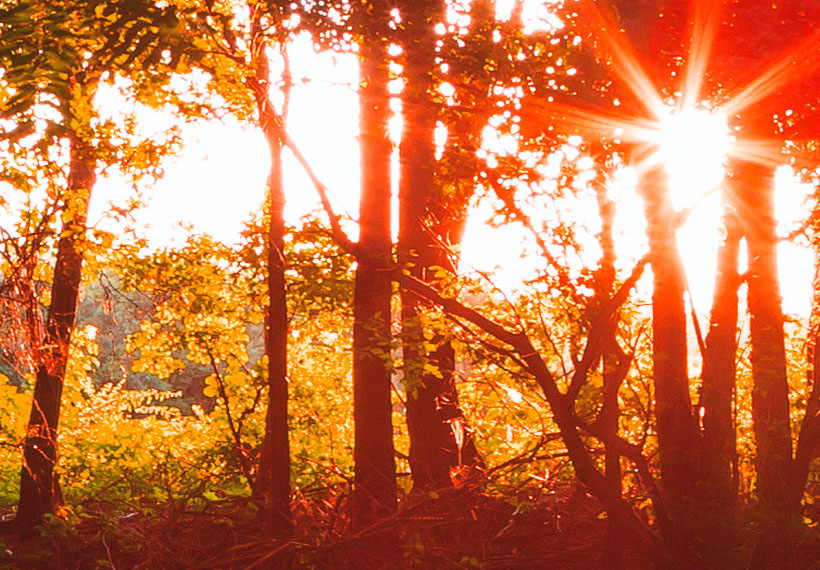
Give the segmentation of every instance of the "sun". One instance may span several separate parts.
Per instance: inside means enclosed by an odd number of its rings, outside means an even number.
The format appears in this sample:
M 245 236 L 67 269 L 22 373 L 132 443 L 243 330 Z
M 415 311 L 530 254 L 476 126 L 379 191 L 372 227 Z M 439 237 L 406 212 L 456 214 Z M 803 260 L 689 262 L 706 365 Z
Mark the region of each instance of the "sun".
M 657 159 L 663 166 L 668 175 L 670 196 L 677 210 L 693 207 L 698 199 L 722 184 L 725 173 L 726 160 L 731 151 L 732 138 L 725 113 L 718 109 L 711 109 L 687 105 L 680 108 L 669 107 L 657 120 L 657 132 L 652 142 L 657 145 Z

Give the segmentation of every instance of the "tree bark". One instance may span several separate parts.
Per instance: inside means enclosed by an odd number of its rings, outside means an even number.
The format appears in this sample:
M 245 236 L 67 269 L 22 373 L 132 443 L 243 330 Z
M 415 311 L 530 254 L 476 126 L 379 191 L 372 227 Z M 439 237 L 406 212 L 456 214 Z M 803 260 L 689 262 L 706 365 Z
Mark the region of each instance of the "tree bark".
M 90 149 L 78 136 L 72 134 L 70 142 L 70 168 L 62 216 L 62 226 L 55 262 L 50 304 L 44 336 L 44 345 L 38 352 L 38 364 L 33 402 L 25 440 L 23 444 L 23 467 L 21 471 L 20 496 L 15 522 L 21 533 L 30 535 L 46 514 L 52 513 L 62 499 L 54 468 L 58 459 L 57 444 L 60 405 L 70 345 L 70 339 L 76 320 L 76 310 L 82 271 L 83 255 L 81 245 L 84 235 L 91 192 L 96 179 L 95 162 Z
M 699 460 L 701 448 L 699 428 L 692 410 L 688 383 L 686 318 L 684 299 L 685 279 L 676 239 L 677 217 L 666 190 L 666 177 L 660 165 L 647 172 L 640 184 L 646 214 L 650 261 L 653 272 L 653 363 L 659 452 L 664 492 L 674 535 L 667 537 L 674 550 L 683 553 L 690 550 L 696 530 L 696 507 L 694 503 L 700 478 Z
M 784 498 L 786 476 L 791 460 L 791 446 L 783 319 L 777 271 L 776 239 L 773 197 L 773 174 L 769 168 L 743 164 L 734 175 L 737 190 L 743 200 L 745 227 L 748 249 L 748 300 L 751 317 L 751 360 L 754 383 L 753 392 L 753 415 L 757 448 L 758 492 L 761 503 L 770 507 L 780 504 Z
M 284 217 L 285 200 L 282 167 L 282 120 L 275 110 L 268 94 L 270 68 L 266 50 L 267 44 L 262 34 L 258 12 L 254 12 L 255 16 L 252 21 L 252 40 L 255 59 L 253 63 L 255 76 L 254 93 L 260 122 L 269 147 L 271 163 L 268 179 L 268 233 L 267 237 L 268 291 L 269 304 L 266 317 L 265 338 L 265 353 L 268 359 L 267 365 L 268 401 L 264 436 L 261 448 L 258 471 L 253 486 L 253 496 L 259 508 L 260 519 L 273 537 L 286 538 L 292 533 L 290 502 L 290 454 L 289 450 L 287 362 L 288 322 L 285 278 L 284 239 L 285 228 Z
M 709 330 L 705 340 L 705 350 L 700 401 L 704 447 L 704 484 L 702 488 L 704 507 L 702 522 L 704 541 L 704 557 L 720 568 L 735 567 L 736 530 L 734 520 L 737 485 L 736 468 L 737 462 L 736 439 L 732 405 L 736 379 L 737 326 L 738 322 L 738 289 L 741 281 L 738 272 L 739 248 L 742 234 L 736 210 L 736 200 L 730 188 L 726 193 L 724 218 L 725 238 L 718 251 L 717 270 Z
M 403 103 L 404 128 L 401 147 L 399 246 L 400 262 L 408 267 L 411 274 L 427 282 L 434 280 L 433 267 L 439 267 L 455 274 L 456 269 L 448 256 L 448 247 L 459 243 L 463 232 L 466 204 L 453 207 L 439 193 L 434 176 L 436 168 L 434 137 L 437 119 L 436 104 L 433 99 L 436 35 L 433 28 L 444 12 L 443 3 L 437 0 L 406 2 L 402 7 L 404 25 L 403 45 L 405 57 Z M 403 289 L 402 302 L 404 381 L 407 391 L 407 422 L 410 439 L 410 460 L 414 489 L 419 490 L 448 487 L 469 473 L 480 461 L 471 432 L 459 406 L 455 380 L 455 351 L 450 341 L 439 334 L 430 340 L 437 348 L 425 351 L 424 325 L 420 322 L 424 304 L 418 296 Z M 430 373 L 431 366 L 438 373 Z
M 620 347 L 617 338 L 617 324 L 619 316 L 617 312 L 615 314 L 596 319 L 604 328 L 602 343 L 605 347 L 601 359 L 603 371 L 603 383 L 601 395 L 601 403 L 596 421 L 606 433 L 617 436 L 620 415 L 618 394 L 631 365 L 631 360 Z M 606 186 L 600 181 L 595 181 L 595 188 L 601 225 L 601 230 L 598 240 L 602 253 L 599 269 L 596 273 L 595 296 L 599 300 L 596 309 L 606 304 L 614 293 L 616 273 L 615 267 L 616 255 L 613 230 L 616 211 L 615 204 L 607 195 Z M 626 539 L 623 521 L 615 512 L 608 516 L 601 563 L 603 567 L 613 570 L 621 570 L 624 566 L 624 547 Z M 613 444 L 605 444 L 605 461 L 604 476 L 610 492 L 613 496 L 621 497 L 622 480 L 621 457 Z
M 380 37 L 368 37 L 360 45 L 360 110 L 362 183 L 359 218 L 360 236 L 356 252 L 358 263 L 354 287 L 353 376 L 355 437 L 354 454 L 355 469 L 353 502 L 355 526 L 361 528 L 396 510 L 397 497 L 392 418 L 390 349 L 392 284 L 390 270 L 392 263 L 391 210 L 391 177 L 390 172 L 392 148 L 388 133 L 389 105 L 387 44 Z M 369 16 L 380 18 L 376 25 L 386 22 L 387 8 L 378 2 L 378 10 Z
M 788 503 L 788 485 L 792 464 L 792 456 L 786 357 L 780 294 L 777 270 L 777 253 L 776 220 L 774 214 L 774 177 L 771 167 L 744 162 L 734 165 L 733 184 L 740 201 L 748 250 L 748 304 L 751 317 L 751 360 L 753 381 L 752 402 L 752 413 L 757 453 L 756 458 L 757 483 L 756 488 L 763 523 L 761 536 L 752 559 L 751 568 L 790 568 L 794 565 Z
M 700 404 L 703 409 L 703 428 L 705 451 L 711 458 L 709 464 L 715 467 L 711 478 L 713 496 L 715 500 L 728 506 L 735 502 L 736 492 L 733 472 L 736 459 L 736 441 L 732 415 L 732 399 L 735 385 L 738 309 L 738 289 L 740 282 L 738 267 L 739 248 L 742 235 L 736 214 L 731 204 L 727 209 L 724 219 L 726 235 L 718 251 L 717 275 L 710 320 L 710 327 L 705 342 L 706 348 Z
M 815 252 L 814 291 L 807 343 L 807 378 L 810 391 L 807 400 L 806 412 L 799 433 L 789 490 L 789 506 L 793 517 L 801 516 L 803 495 L 810 471 L 820 440 L 820 344 L 820 286 L 820 246 L 817 242 L 818 236 L 814 235 L 812 244 Z

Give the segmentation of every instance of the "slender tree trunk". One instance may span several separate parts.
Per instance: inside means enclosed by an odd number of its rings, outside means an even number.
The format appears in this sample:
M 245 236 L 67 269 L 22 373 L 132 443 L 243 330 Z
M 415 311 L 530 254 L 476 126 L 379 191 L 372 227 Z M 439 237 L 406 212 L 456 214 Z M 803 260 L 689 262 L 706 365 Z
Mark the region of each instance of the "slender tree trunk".
M 791 460 L 791 447 L 784 335 L 777 267 L 775 224 L 773 198 L 773 176 L 769 169 L 744 164 L 736 175 L 737 190 L 743 197 L 744 212 L 747 222 L 745 230 L 748 248 L 748 299 L 751 316 L 751 359 L 754 382 L 753 393 L 753 415 L 757 448 L 758 492 L 761 503 L 774 508 L 784 500 L 785 480 Z
M 392 150 L 387 128 L 389 116 L 388 63 L 387 44 L 380 39 L 368 38 L 360 46 L 360 109 L 362 186 L 359 219 L 360 229 L 354 295 L 353 381 L 355 436 L 354 456 L 355 466 L 354 489 L 354 523 L 361 528 L 396 509 L 397 494 L 393 440 L 390 355 L 392 283 L 389 269 L 392 263 L 391 210 L 391 180 L 390 171 Z M 369 16 L 383 18 L 374 25 L 383 25 L 387 17 L 386 7 L 378 2 L 378 9 Z
M 431 228 L 426 228 L 428 201 L 434 185 L 435 159 L 434 135 L 436 112 L 432 99 L 434 57 L 434 43 L 430 42 L 431 28 L 440 12 L 440 2 L 435 1 L 405 2 L 400 6 L 405 25 L 403 41 L 405 83 L 402 94 L 403 130 L 400 152 L 401 174 L 399 189 L 399 261 L 409 269 L 411 275 L 426 281 L 425 262 L 430 260 Z M 450 463 L 446 456 L 453 451 L 450 442 L 449 425 L 439 416 L 436 399 L 443 387 L 443 379 L 425 372 L 426 354 L 424 345 L 423 325 L 419 321 L 423 306 L 421 299 L 403 289 L 402 294 L 402 320 L 403 380 L 406 390 L 407 422 L 410 441 L 410 463 L 415 490 L 447 486 L 450 479 Z
M 75 322 L 83 259 L 81 245 L 84 235 L 91 191 L 96 180 L 95 162 L 87 145 L 76 136 L 72 136 L 70 144 L 70 164 L 65 203 L 62 214 L 62 226 L 55 262 L 50 304 L 45 331 L 43 348 L 39 350 L 34 397 L 26 437 L 23 444 L 23 467 L 21 472 L 20 497 L 15 521 L 21 533 L 28 534 L 41 522 L 44 515 L 53 512 L 62 499 L 54 468 L 58 459 L 57 444 L 59 416 L 71 335 Z
M 742 235 L 736 214 L 730 206 L 725 215 L 725 239 L 718 252 L 717 274 L 710 320 L 710 327 L 705 341 L 706 349 L 700 405 L 703 409 L 703 431 L 706 454 L 712 458 L 708 463 L 714 466 L 711 489 L 714 500 L 728 506 L 733 505 L 736 498 L 734 467 L 736 459 L 736 439 L 732 416 L 732 400 L 735 386 L 738 310 L 738 291 L 740 280 L 738 269 L 739 246 Z
M 617 329 L 618 315 L 614 314 L 604 319 L 597 319 L 601 326 L 607 326 L 602 341 L 607 348 L 602 353 L 603 383 L 602 402 L 596 421 L 606 433 L 617 436 L 620 413 L 618 395 L 621 386 L 629 370 L 631 361 L 621 348 L 617 340 Z M 602 257 L 596 279 L 596 297 L 599 301 L 599 306 L 609 299 L 614 292 L 616 274 L 615 267 L 616 256 L 613 232 L 614 220 L 616 212 L 614 202 L 607 196 L 605 184 L 596 183 L 595 187 L 601 224 L 601 231 L 598 239 L 602 252 Z M 615 512 L 608 515 L 607 526 L 602 553 L 602 567 L 611 570 L 621 570 L 624 566 L 624 545 L 626 539 L 622 517 Z M 605 480 L 611 495 L 621 497 L 622 479 L 621 459 L 619 452 L 611 445 L 605 445 Z
M 407 395 L 407 419 L 410 438 L 410 460 L 414 481 L 414 489 L 421 490 L 447 487 L 459 484 L 483 465 L 477 450 L 472 432 L 460 408 L 456 383 L 456 356 L 453 343 L 443 335 L 437 334 L 430 340 L 437 347 L 426 354 L 420 347 L 416 354 L 417 362 L 411 363 L 408 371 L 416 371 L 420 380 L 411 380 L 411 386 L 417 386 Z M 417 262 L 424 268 L 440 267 L 455 275 L 455 269 L 447 253 L 447 243 L 429 246 L 427 261 L 418 258 Z M 419 327 L 411 330 L 412 338 L 406 345 L 412 353 L 413 345 L 418 346 L 424 342 L 423 332 Z M 416 319 L 421 308 L 416 297 L 405 313 L 408 319 Z M 437 370 L 437 374 L 425 373 L 422 368 L 426 362 Z M 425 281 L 434 282 L 434 278 L 427 273 Z
M 813 459 L 820 444 L 820 344 L 820 285 L 820 246 L 817 242 L 819 236 L 815 235 L 813 241 L 815 256 L 814 291 L 807 344 L 807 355 L 808 359 L 807 378 L 810 391 L 807 401 L 806 412 L 801 427 L 795 452 L 793 471 L 789 485 L 789 507 L 793 517 L 799 517 L 802 513 L 802 499 Z
M 459 243 L 463 232 L 466 204 L 454 209 L 438 192 L 434 176 L 436 167 L 434 138 L 437 116 L 433 93 L 435 87 L 432 75 L 436 66 L 434 26 L 444 11 L 443 3 L 437 0 L 404 3 L 401 10 L 404 21 L 405 86 L 403 93 L 404 132 L 402 136 L 401 157 L 399 246 L 400 261 L 408 266 L 412 275 L 428 282 L 434 279 L 431 268 L 440 267 L 452 273 L 456 270 L 448 256 L 447 246 Z M 407 422 L 410 439 L 410 459 L 414 488 L 418 490 L 447 487 L 470 472 L 480 461 L 471 432 L 459 407 L 455 379 L 455 353 L 452 344 L 440 334 L 431 339 L 437 347 L 430 351 L 424 349 L 425 340 L 423 326 L 420 319 L 424 303 L 414 294 L 402 291 L 402 308 L 404 367 L 404 382 L 407 389 Z M 430 365 L 438 373 L 429 373 Z
M 726 235 L 718 251 L 717 272 L 709 330 L 705 340 L 705 353 L 700 404 L 703 413 L 702 424 L 704 447 L 704 476 L 706 483 L 703 487 L 704 511 L 702 517 L 702 534 L 705 538 L 704 555 L 714 568 L 735 568 L 736 542 L 734 512 L 737 488 L 735 470 L 737 457 L 732 405 L 736 379 L 736 365 L 738 310 L 738 290 L 740 282 L 738 271 L 739 246 L 742 234 L 735 209 L 736 203 L 730 188 L 727 194 L 724 221 Z
M 684 300 L 685 280 L 676 239 L 676 216 L 666 188 L 666 176 L 659 165 L 644 175 L 641 185 L 646 214 L 650 261 L 653 271 L 653 361 L 658 440 L 663 487 L 674 535 L 668 538 L 674 549 L 682 554 L 690 551 L 696 531 L 695 499 L 700 475 L 699 462 L 701 444 L 698 424 L 692 410 L 689 392 L 687 362 L 686 317 Z
M 733 183 L 740 200 L 748 249 L 748 302 L 751 319 L 751 359 L 753 380 L 752 409 L 756 446 L 757 493 L 763 521 L 763 531 L 751 563 L 751 568 L 790 568 L 794 565 L 788 504 L 788 486 L 792 463 L 792 457 L 786 358 L 776 253 L 777 243 L 774 209 L 774 177 L 770 167 L 746 163 L 736 164 Z
M 274 537 L 283 538 L 289 536 L 292 530 L 290 503 L 290 455 L 289 450 L 287 356 L 288 322 L 286 296 L 284 246 L 284 214 L 285 200 L 282 170 L 282 148 L 280 116 L 276 113 L 268 94 L 270 68 L 259 21 L 257 16 L 253 21 L 253 47 L 255 54 L 255 95 L 259 117 L 270 151 L 271 165 L 268 178 L 268 224 L 267 249 L 269 306 L 266 317 L 265 340 L 265 353 L 267 357 L 268 391 L 265 432 L 261 448 L 258 471 L 254 482 L 253 495 L 258 506 L 261 520 Z

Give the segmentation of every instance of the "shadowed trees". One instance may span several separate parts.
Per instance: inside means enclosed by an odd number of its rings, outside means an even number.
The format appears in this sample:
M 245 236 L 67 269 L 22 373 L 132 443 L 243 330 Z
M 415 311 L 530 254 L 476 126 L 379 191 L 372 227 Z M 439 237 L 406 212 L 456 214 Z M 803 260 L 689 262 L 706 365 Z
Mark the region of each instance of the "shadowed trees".
M 639 74 L 630 65 L 641 65 L 649 82 L 664 96 L 682 90 L 700 89 L 687 94 L 725 106 L 740 143 L 728 166 L 729 178 L 726 184 L 725 241 L 719 252 L 717 280 L 709 333 L 706 340 L 702 396 L 696 409 L 689 403 L 683 277 L 680 272 L 675 239 L 676 214 L 663 201 L 644 196 L 654 279 L 653 308 L 653 354 L 663 491 L 673 521 L 679 519 L 681 550 L 718 567 L 737 564 L 724 545 L 733 543 L 731 529 L 735 518 L 736 448 L 732 402 L 736 379 L 736 338 L 738 323 L 738 257 L 740 240 L 745 239 L 748 252 L 748 307 L 751 319 L 752 412 L 756 445 L 756 486 L 762 534 L 751 567 L 792 564 L 788 535 L 796 514 L 785 499 L 793 468 L 789 402 L 783 323 L 777 272 L 775 220 L 773 208 L 774 169 L 782 160 L 776 152 L 788 142 L 793 148 L 816 131 L 816 96 L 806 92 L 805 80 L 817 81 L 816 14 L 808 14 L 801 3 L 789 2 L 767 5 L 747 1 L 729 4 L 703 2 L 669 5 L 657 2 L 629 3 L 614 1 L 614 14 L 605 15 L 606 7 L 597 12 L 585 1 L 586 14 L 605 14 L 601 23 L 617 18 L 627 35 L 602 27 L 597 31 L 601 44 L 610 45 L 609 60 L 622 83 L 621 98 L 646 105 Z M 655 196 L 665 193 L 654 169 L 643 175 L 642 187 L 659 188 Z M 773 44 L 785 45 L 780 53 L 771 53 Z M 697 425 L 696 411 L 703 418 L 702 428 Z M 804 58 L 805 65 L 797 67 L 798 58 Z M 673 85 L 682 76 L 680 88 Z M 673 72 L 679 60 L 680 72 Z

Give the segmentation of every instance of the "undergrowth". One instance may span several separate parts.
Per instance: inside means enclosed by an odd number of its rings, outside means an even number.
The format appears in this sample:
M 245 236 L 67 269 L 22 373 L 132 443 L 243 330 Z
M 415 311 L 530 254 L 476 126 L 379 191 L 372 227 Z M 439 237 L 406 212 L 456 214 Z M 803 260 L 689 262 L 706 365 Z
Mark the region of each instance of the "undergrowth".
M 561 568 L 569 570 L 599 568 L 605 523 L 597 503 L 573 483 L 558 482 L 549 490 L 531 487 L 506 494 L 484 492 L 476 487 L 407 496 L 396 513 L 364 529 L 351 529 L 347 486 L 338 485 L 294 496 L 295 529 L 292 538 L 286 541 L 270 539 L 258 523 L 253 505 L 247 498 L 177 502 L 143 501 L 143 505 L 119 502 L 88 502 L 65 508 L 43 526 L 39 537 L 23 541 L 10 532 L 4 534 L 1 552 L 3 568 L 26 570 L 43 568 L 180 570 L 271 568 L 285 557 L 294 568 L 315 569 L 407 568 L 428 569 L 437 568 Z

